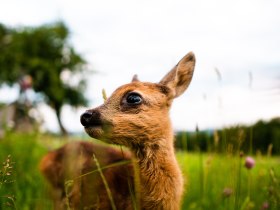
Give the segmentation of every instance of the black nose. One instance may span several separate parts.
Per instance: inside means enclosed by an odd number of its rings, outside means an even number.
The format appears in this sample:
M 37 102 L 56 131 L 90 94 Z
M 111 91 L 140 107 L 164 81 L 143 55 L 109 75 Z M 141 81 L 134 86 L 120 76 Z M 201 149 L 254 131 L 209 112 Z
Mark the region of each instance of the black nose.
M 85 127 L 92 126 L 96 126 L 101 125 L 100 114 L 99 112 L 95 111 L 87 111 L 81 115 L 80 120 L 81 124 Z
M 80 121 L 83 126 L 87 126 L 90 122 L 92 117 L 92 113 L 88 112 L 86 112 L 82 114 L 80 118 Z

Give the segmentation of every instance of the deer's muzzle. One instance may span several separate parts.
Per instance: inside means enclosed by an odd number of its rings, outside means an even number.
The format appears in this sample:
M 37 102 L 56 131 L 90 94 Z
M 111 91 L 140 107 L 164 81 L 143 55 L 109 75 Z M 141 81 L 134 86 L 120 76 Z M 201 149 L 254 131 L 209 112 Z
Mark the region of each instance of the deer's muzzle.
M 80 120 L 81 123 L 85 128 L 90 127 L 102 126 L 102 122 L 100 118 L 100 113 L 98 111 L 94 110 L 89 110 L 87 111 L 81 115 Z

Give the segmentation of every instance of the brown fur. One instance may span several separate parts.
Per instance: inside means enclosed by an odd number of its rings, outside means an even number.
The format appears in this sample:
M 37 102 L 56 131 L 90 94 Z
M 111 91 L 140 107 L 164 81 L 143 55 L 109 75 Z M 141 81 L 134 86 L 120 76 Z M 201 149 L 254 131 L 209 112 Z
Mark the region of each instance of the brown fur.
M 96 157 L 101 167 L 107 166 L 111 164 L 118 163 L 124 160 L 124 164 L 120 166 L 107 168 L 103 172 L 115 202 L 117 209 L 125 209 L 128 207 L 132 209 L 132 199 L 130 191 L 134 191 L 133 167 L 132 167 L 131 163 L 125 163 L 131 159 L 131 155 L 128 151 L 123 151 L 108 147 L 90 143 L 91 142 L 75 142 L 67 144 L 63 147 L 48 154 L 41 161 L 40 169 L 51 184 L 53 188 L 54 208 L 57 209 L 67 209 L 67 201 L 69 199 L 70 207 L 74 209 L 110 209 L 111 207 L 109 199 L 103 182 L 98 171 L 91 173 L 93 171 L 97 169 L 96 165 L 93 159 L 93 153 Z M 69 192 L 66 193 L 67 183 L 65 186 L 65 181 L 73 181 L 73 185 L 69 185 Z M 88 175 L 82 176 L 80 175 L 88 173 Z M 122 200 L 122 202 L 117 202 L 118 200 Z
M 81 121 L 84 126 L 87 133 L 93 137 L 109 143 L 123 145 L 129 148 L 136 160 L 139 171 L 140 183 L 140 190 L 136 186 L 132 188 L 139 191 L 140 195 L 140 203 L 141 209 L 155 209 L 178 210 L 180 207 L 181 198 L 183 191 L 183 178 L 175 157 L 173 142 L 173 132 L 169 116 L 169 112 L 173 99 L 181 95 L 187 88 L 191 80 L 194 68 L 195 58 L 193 54 L 189 53 L 158 83 L 154 83 L 140 82 L 135 76 L 131 83 L 120 87 L 106 100 L 104 104 L 94 109 L 88 110 L 85 114 L 81 116 Z M 47 178 L 57 190 L 58 188 L 62 192 L 61 198 L 65 200 L 65 194 L 63 194 L 63 180 L 67 179 L 71 179 L 96 168 L 91 155 L 99 152 L 101 154 L 99 158 L 103 165 L 114 163 L 118 161 L 131 159 L 129 153 L 123 154 L 119 151 L 106 148 L 87 143 L 82 142 L 64 146 L 63 148 L 54 152 L 50 153 L 42 160 L 41 169 Z M 92 206 L 93 209 L 110 209 L 110 203 L 99 174 L 93 173 L 89 177 L 85 176 L 72 187 L 70 202 L 74 208 Z M 131 184 L 133 181 L 134 172 L 131 164 L 104 170 L 104 174 L 112 192 L 117 209 L 133 209 L 133 203 L 131 198 Z M 127 102 L 127 96 L 132 93 L 136 93 L 141 96 L 142 102 L 137 105 L 132 105 Z M 68 158 L 68 155 L 74 153 L 79 154 L 74 159 Z

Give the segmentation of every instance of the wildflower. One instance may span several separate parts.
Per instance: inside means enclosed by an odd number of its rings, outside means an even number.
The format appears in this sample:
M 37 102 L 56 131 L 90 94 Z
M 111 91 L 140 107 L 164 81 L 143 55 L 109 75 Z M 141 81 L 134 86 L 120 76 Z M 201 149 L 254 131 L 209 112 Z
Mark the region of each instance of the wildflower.
M 264 210 L 269 209 L 269 204 L 266 200 L 262 205 L 261 210 Z
M 224 188 L 223 192 L 223 196 L 226 197 L 230 197 L 233 192 L 234 191 L 230 188 Z
M 246 157 L 245 162 L 245 167 L 248 169 L 250 169 L 254 167 L 255 165 L 255 160 L 251 157 L 247 156 L 249 157 Z

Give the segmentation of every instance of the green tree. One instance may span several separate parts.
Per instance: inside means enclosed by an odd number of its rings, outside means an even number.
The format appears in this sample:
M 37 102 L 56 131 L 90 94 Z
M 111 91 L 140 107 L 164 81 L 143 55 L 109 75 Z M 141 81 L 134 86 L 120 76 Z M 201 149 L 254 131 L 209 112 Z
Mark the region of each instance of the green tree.
M 87 101 L 83 94 L 85 87 L 85 79 L 84 75 L 86 67 L 86 63 L 82 56 L 77 53 L 69 41 L 70 31 L 63 22 L 51 24 L 36 27 L 31 27 L 9 28 L 0 23 L 0 85 L 4 83 L 10 85 L 17 83 L 26 75 L 31 76 L 32 80 L 32 87 L 35 92 L 41 94 L 45 102 L 54 109 L 62 134 L 68 134 L 61 121 L 61 111 L 64 104 L 68 104 L 75 107 L 82 105 L 86 105 Z M 63 79 L 64 74 L 68 75 L 68 79 Z M 75 83 L 71 78 L 75 78 Z

